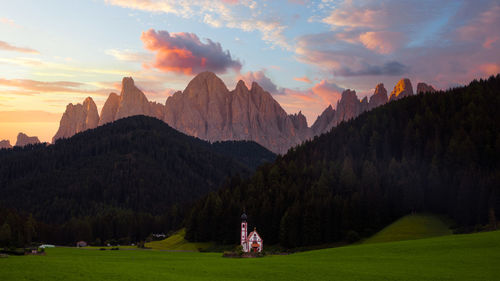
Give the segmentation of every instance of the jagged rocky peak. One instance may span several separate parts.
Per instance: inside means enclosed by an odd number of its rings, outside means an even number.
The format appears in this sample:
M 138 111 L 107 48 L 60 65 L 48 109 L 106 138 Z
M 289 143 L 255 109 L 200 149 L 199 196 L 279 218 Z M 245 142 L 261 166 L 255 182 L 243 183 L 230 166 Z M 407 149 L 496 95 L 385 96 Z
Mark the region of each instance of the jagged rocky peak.
M 338 101 L 336 111 L 336 123 L 333 125 L 335 126 L 342 121 L 346 121 L 356 117 L 361 113 L 364 109 L 362 104 L 358 98 L 354 90 L 347 89 L 342 92 L 341 99 Z
M 417 94 L 424 93 L 432 93 L 436 92 L 436 91 L 432 85 L 429 85 L 425 83 L 421 82 L 417 84 Z
M 53 142 L 60 138 L 68 138 L 79 132 L 97 127 L 99 122 L 99 117 L 96 105 L 91 97 L 87 97 L 82 104 L 78 104 L 74 105 L 72 103 L 68 104 L 64 113 L 61 119 L 59 128 L 56 134 L 53 138 Z
M 330 104 L 318 117 L 314 123 L 311 127 L 313 135 L 319 135 L 331 129 L 330 125 L 332 124 L 335 117 L 336 112 Z
M 17 146 L 27 146 L 25 145 L 40 143 L 38 137 L 34 136 L 31 137 L 21 132 L 20 132 L 17 137 L 16 147 Z
M 122 88 L 119 105 L 114 120 L 136 115 L 144 115 L 151 116 L 150 104 L 145 95 L 142 91 L 135 86 L 134 81 L 131 77 L 124 77 L 122 81 Z
M 135 85 L 134 81 L 132 77 L 124 77 L 122 80 L 122 89 L 126 89 L 130 88 L 135 87 Z
M 8 149 L 12 148 L 12 145 L 11 145 L 9 140 L 1 140 L 0 143 L 0 149 L 4 148 Z
M 383 83 L 378 83 L 375 88 L 374 93 L 370 98 L 369 103 L 369 109 L 371 109 L 377 107 L 386 103 L 388 99 L 387 95 L 387 91 L 385 88 Z
M 235 88 L 235 91 L 241 90 L 245 91 L 249 91 L 249 89 L 248 88 L 243 80 L 239 80 Z
M 389 100 L 390 101 L 413 95 L 413 90 L 412 85 L 410 79 L 406 78 L 403 78 L 396 84 L 393 90 L 390 95 Z
M 107 123 L 111 122 L 115 120 L 116 113 L 118 109 L 120 102 L 120 97 L 118 94 L 114 93 L 110 93 L 104 105 L 101 110 L 100 120 L 98 125 L 100 126 Z
M 215 94 L 228 93 L 229 91 L 223 81 L 216 75 L 212 72 L 206 71 L 200 73 L 193 78 L 189 83 L 185 89 L 183 93 L 189 96 L 197 96 L 209 94 Z
M 299 111 L 299 112 L 295 114 L 289 115 L 296 130 L 305 130 L 308 128 L 307 124 L 307 120 L 305 116 L 303 115 L 301 111 Z

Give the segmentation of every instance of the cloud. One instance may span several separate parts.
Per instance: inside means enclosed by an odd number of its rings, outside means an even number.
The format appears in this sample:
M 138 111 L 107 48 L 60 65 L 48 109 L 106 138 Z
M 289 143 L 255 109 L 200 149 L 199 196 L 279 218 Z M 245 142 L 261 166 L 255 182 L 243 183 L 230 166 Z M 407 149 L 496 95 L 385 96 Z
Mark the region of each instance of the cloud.
M 152 64 L 153 67 L 165 72 L 171 72 L 182 73 L 188 75 L 208 70 L 218 73 L 224 73 L 229 69 L 240 70 L 242 65 L 239 61 L 232 58 L 229 51 L 224 51 L 220 43 L 214 42 L 210 39 L 206 39 L 206 43 L 201 42 L 197 35 L 190 33 L 173 33 L 171 34 L 167 31 L 156 31 L 151 29 L 142 33 L 141 38 L 146 49 L 156 53 L 155 60 Z
M 128 50 L 108 49 L 110 50 L 106 50 L 106 54 L 112 56 L 116 59 L 120 61 L 142 62 L 147 61 L 152 59 L 152 58 L 151 54 L 144 53 L 131 51 L 132 50 Z
M 24 47 L 20 47 L 14 46 L 4 41 L 0 41 L 0 50 L 11 51 L 18 52 L 35 54 L 39 54 L 40 53 L 36 50 L 29 48 Z
M 277 86 L 270 78 L 266 76 L 265 71 L 261 70 L 262 71 L 258 71 L 254 72 L 250 71 L 244 74 L 240 74 L 236 79 L 237 81 L 239 80 L 243 80 L 249 89 L 251 87 L 252 83 L 252 82 L 256 82 L 265 90 L 273 94 L 282 94 L 282 92 L 278 90 Z
M 344 67 L 339 70 L 334 72 L 336 75 L 345 76 L 367 76 L 371 75 L 373 76 L 388 75 L 386 76 L 402 75 L 408 73 L 409 69 L 410 68 L 396 61 L 392 61 L 386 63 L 382 65 L 368 65 L 368 64 L 361 68 L 356 70 L 353 70 L 348 67 Z
M 110 89 L 96 88 L 90 89 L 86 84 L 78 82 L 64 81 L 59 81 L 49 82 L 25 79 L 6 79 L 0 78 L 0 86 L 11 88 L 20 89 L 18 90 L 0 90 L 4 93 L 10 93 L 24 95 L 32 95 L 42 93 L 73 93 L 90 94 L 107 95 L 110 91 Z
M 402 46 L 405 41 L 405 35 L 399 32 L 387 31 L 374 32 L 372 31 L 363 33 L 359 36 L 359 39 L 363 45 L 367 48 L 376 52 L 380 54 L 388 54 L 394 52 L 397 48 Z
M 299 99 L 305 102 L 310 102 L 320 104 L 324 107 L 331 105 L 335 107 L 338 101 L 341 97 L 341 93 L 345 90 L 343 88 L 334 83 L 329 82 L 326 80 L 322 80 L 311 88 L 304 90 L 298 90 L 286 88 L 283 88 L 282 91 L 285 94 Z
M 480 71 L 481 71 L 486 75 L 495 75 L 499 73 L 500 73 L 500 64 L 491 63 L 487 63 L 479 66 Z
M 294 77 L 294 80 L 301 82 L 308 83 L 312 83 L 312 82 L 308 77 L 304 76 L 305 77 Z
M 104 0 L 109 4 L 126 8 L 157 13 L 163 13 L 170 14 L 187 19 L 197 19 L 213 27 L 219 28 L 223 27 L 239 29 L 248 32 L 257 31 L 262 34 L 262 39 L 273 46 L 278 46 L 287 49 L 291 48 L 288 43 L 284 34 L 286 27 L 277 16 L 273 16 L 269 17 L 265 12 L 266 4 L 261 4 L 255 1 L 249 0 L 166 0 Z
M 459 38 L 465 41 L 476 42 L 482 42 L 482 46 L 487 49 L 491 49 L 500 39 L 500 33 L 498 30 L 498 26 L 500 26 L 500 3 L 496 2 L 498 3 L 494 3 L 484 11 L 481 12 L 478 17 L 473 18 L 463 26 L 457 30 Z
M 322 98 L 322 100 L 326 103 L 324 104 L 336 106 L 337 102 L 341 97 L 341 94 L 344 89 L 340 87 L 334 83 L 330 83 L 326 80 L 322 80 L 311 88 L 311 92 L 316 95 Z

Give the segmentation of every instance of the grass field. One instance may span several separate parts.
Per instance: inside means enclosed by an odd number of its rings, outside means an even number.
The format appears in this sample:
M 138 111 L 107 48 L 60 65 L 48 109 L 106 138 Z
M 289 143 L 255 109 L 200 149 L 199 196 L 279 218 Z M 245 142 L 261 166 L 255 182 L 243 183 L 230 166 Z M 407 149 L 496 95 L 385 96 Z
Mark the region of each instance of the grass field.
M 430 214 L 414 214 L 412 215 L 408 215 L 401 218 L 383 229 L 373 236 L 362 242 L 365 243 L 375 243 L 408 240 L 427 238 L 448 235 L 452 234 L 452 232 L 449 228 L 449 222 L 438 216 Z
M 220 253 L 170 252 L 147 250 L 130 250 L 110 251 L 88 250 L 69 248 L 57 248 L 47 249 L 47 256 L 25 256 L 0 258 L 0 280 L 285 280 L 289 281 L 294 280 L 500 280 L 500 231 L 461 235 L 453 235 L 424 239 L 350 246 L 306 252 L 285 256 L 274 256 L 252 259 L 234 259 L 222 258 Z
M 186 251 L 197 252 L 201 249 L 206 249 L 212 246 L 212 243 L 195 243 L 185 240 L 185 229 L 182 229 L 165 239 L 160 241 L 156 241 L 150 242 L 145 244 L 146 247 L 157 250 L 182 251 Z

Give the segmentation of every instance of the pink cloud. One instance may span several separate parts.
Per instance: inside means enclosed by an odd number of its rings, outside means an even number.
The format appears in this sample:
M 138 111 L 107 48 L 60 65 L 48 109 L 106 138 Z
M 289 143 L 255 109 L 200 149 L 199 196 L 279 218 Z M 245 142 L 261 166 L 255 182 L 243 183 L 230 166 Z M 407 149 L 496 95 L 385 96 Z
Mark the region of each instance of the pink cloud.
M 14 46 L 6 42 L 2 41 L 0 41 L 0 50 L 12 51 L 26 53 L 38 54 L 40 53 L 36 50 L 29 48 L 24 47 L 20 47 Z
M 498 3 L 493 3 L 490 7 L 471 20 L 465 25 L 458 29 L 459 38 L 466 41 L 475 42 L 482 42 L 482 46 L 487 49 L 491 49 L 493 46 L 493 44 L 500 40 L 500 35 L 498 30 L 498 26 L 500 26 L 500 3 L 496 2 Z
M 313 93 L 318 96 L 321 97 L 325 104 L 334 106 L 338 103 L 337 102 L 341 97 L 341 93 L 343 90 L 342 88 L 333 83 L 329 83 L 328 81 L 324 80 L 322 80 L 311 88 L 312 93 Z
M 201 42 L 197 35 L 190 33 L 170 33 L 166 31 L 156 31 L 152 29 L 142 33 L 141 38 L 146 49 L 156 53 L 154 61 L 151 66 L 165 72 L 172 72 L 190 75 L 205 71 L 212 71 L 218 73 L 225 73 L 229 68 L 239 72 L 242 66 L 239 61 L 232 58 L 229 51 L 224 51 L 220 43 L 214 42 L 207 38 L 206 43 Z
M 304 76 L 305 77 L 294 77 L 294 80 L 301 82 L 308 83 L 312 83 L 312 82 L 308 77 Z
M 487 63 L 479 66 L 480 71 L 484 74 L 489 76 L 490 75 L 495 75 L 499 73 L 500 73 L 500 64 L 491 63 Z
M 386 31 L 382 31 L 376 32 L 370 31 L 372 32 L 368 32 L 362 33 L 359 37 L 359 39 L 364 46 L 369 49 L 381 54 L 387 54 L 391 53 L 395 50 L 402 45 L 405 39 L 403 34 L 399 32 Z

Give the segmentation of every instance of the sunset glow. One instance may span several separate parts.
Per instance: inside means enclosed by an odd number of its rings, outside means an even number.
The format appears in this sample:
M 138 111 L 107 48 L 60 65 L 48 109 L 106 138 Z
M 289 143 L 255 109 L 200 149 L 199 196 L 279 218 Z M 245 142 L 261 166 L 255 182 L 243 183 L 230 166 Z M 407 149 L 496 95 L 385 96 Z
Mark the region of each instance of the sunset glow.
M 195 74 L 208 70 L 217 73 L 232 91 L 240 78 L 249 88 L 255 80 L 276 99 L 290 115 L 302 110 L 310 126 L 330 103 L 334 108 L 344 89 L 354 89 L 360 99 L 371 94 L 378 83 L 384 83 L 389 92 L 400 78 L 409 77 L 415 85 L 424 81 L 439 90 L 462 85 L 476 78 L 484 78 L 500 72 L 500 5 L 499 1 L 359 1 L 307 0 L 252 1 L 242 0 L 143 1 L 107 0 L 85 1 L 5 1 L 0 12 L 0 140 L 7 139 L 14 143 L 19 132 L 38 136 L 41 141 L 50 141 L 57 129 L 61 115 L 69 103 L 80 103 L 90 95 L 100 111 L 109 92 L 119 92 L 121 78 L 131 75 L 150 100 L 165 104 L 166 99 L 177 90 L 183 90 Z

